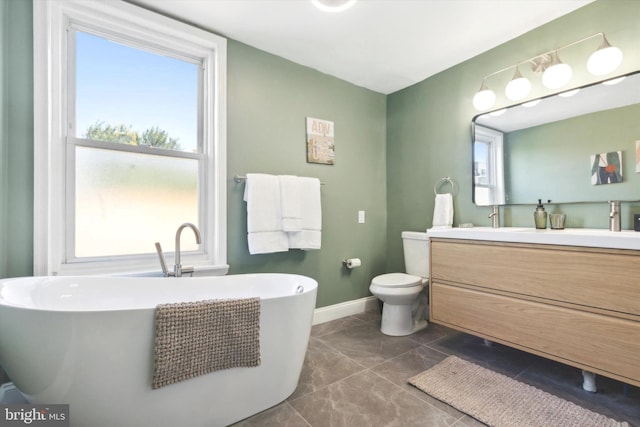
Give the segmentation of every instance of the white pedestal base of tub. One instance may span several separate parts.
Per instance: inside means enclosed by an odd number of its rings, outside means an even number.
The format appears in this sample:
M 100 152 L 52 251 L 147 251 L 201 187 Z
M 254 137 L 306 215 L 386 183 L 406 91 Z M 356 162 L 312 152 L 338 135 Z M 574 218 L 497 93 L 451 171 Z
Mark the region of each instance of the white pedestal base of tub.
M 70 423 L 72 427 L 98 427 L 131 426 L 141 427 L 182 426 L 205 427 L 226 426 L 280 403 L 293 393 L 297 386 L 310 334 L 317 289 L 317 281 L 302 276 L 281 274 L 257 274 L 193 278 L 69 277 L 36 277 L 0 280 L 0 364 L 17 387 L 31 403 L 70 404 Z M 252 368 L 235 368 L 217 371 L 153 390 L 151 384 L 153 374 L 155 307 L 159 304 L 216 299 L 236 299 L 260 297 L 260 366 Z M 303 293 L 295 293 L 299 286 L 303 287 Z

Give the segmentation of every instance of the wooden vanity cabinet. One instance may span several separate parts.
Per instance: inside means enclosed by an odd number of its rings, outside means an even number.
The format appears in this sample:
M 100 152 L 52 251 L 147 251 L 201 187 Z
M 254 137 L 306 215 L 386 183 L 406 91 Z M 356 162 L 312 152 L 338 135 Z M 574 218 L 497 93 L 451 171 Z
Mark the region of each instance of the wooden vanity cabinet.
M 640 251 L 566 246 L 436 238 L 430 238 L 431 271 L 430 292 L 430 321 L 517 348 L 640 387 Z

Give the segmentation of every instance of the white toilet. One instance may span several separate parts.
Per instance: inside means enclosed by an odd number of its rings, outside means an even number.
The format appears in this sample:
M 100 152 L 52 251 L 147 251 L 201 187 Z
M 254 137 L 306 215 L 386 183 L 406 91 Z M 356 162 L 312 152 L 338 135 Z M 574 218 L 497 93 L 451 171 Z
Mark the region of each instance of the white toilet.
M 424 315 L 427 299 L 427 288 L 429 273 L 429 245 L 427 234 L 422 232 L 412 232 L 404 231 L 402 235 L 406 273 L 390 273 L 377 276 L 373 279 L 369 288 L 370 292 L 384 303 L 382 313 L 381 332 L 387 335 L 396 336 L 402 336 L 411 334 L 423 329 L 428 325 Z

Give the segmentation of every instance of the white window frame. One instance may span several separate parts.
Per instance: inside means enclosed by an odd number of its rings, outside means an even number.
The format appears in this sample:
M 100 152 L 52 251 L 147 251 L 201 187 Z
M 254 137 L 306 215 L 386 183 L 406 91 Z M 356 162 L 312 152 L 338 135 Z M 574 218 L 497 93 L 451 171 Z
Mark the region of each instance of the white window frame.
M 475 125 L 474 142 L 486 143 L 488 148 L 487 162 L 487 174 L 489 182 L 486 186 L 480 186 L 488 188 L 490 203 L 492 205 L 505 203 L 504 159 L 504 133 L 478 125 Z M 478 186 L 475 182 L 473 186 Z
M 70 22 L 78 23 L 93 28 L 101 28 L 158 46 L 162 46 L 203 60 L 205 93 L 203 99 L 203 150 L 206 165 L 202 179 L 206 198 L 201 204 L 203 223 L 199 224 L 203 237 L 203 250 L 197 253 L 183 254 L 182 261 L 205 274 L 226 274 L 228 269 L 226 254 L 226 39 L 120 0 L 107 1 L 95 0 L 33 0 L 34 12 L 34 275 L 115 274 L 137 273 L 141 274 L 158 272 L 160 267 L 156 254 L 74 262 L 66 262 L 67 209 L 66 166 L 66 130 L 69 125 L 67 90 L 67 29 Z M 152 251 L 154 242 L 148 242 Z M 168 252 L 174 248 L 163 248 Z

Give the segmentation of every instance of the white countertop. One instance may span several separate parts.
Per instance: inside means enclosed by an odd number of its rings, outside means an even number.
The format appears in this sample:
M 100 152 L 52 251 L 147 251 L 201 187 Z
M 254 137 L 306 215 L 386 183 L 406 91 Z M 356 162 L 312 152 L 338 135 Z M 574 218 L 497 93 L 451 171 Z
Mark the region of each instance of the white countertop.
M 626 230 L 615 232 L 603 229 L 567 228 L 563 230 L 540 229 L 521 227 L 503 227 L 499 228 L 483 227 L 473 227 L 471 228 L 427 229 L 428 237 L 495 241 L 525 243 L 548 244 L 589 247 L 627 249 L 640 250 L 640 233 L 632 230 Z

